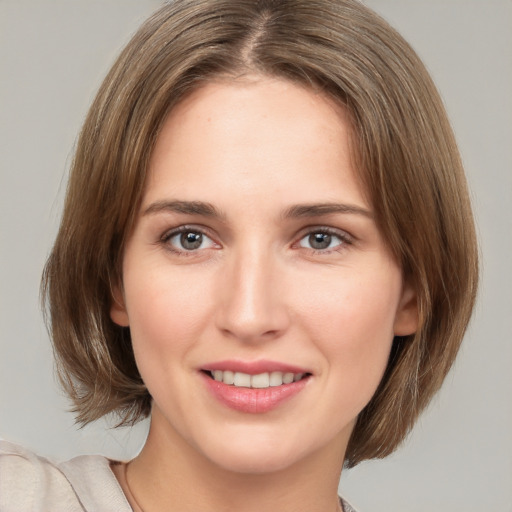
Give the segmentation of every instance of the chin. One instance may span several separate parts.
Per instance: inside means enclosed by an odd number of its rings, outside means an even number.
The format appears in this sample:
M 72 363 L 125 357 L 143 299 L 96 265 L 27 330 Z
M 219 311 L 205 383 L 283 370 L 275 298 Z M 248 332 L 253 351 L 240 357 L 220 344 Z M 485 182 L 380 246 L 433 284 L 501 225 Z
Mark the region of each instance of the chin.
M 260 435 L 248 435 L 246 431 L 245 435 L 234 436 L 228 436 L 229 446 L 224 443 L 214 446 L 210 446 L 208 450 L 203 452 L 214 464 L 227 471 L 242 474 L 267 474 L 282 471 L 313 458 L 315 454 L 322 451 L 322 447 L 315 443 L 310 445 L 304 440 L 289 438 L 283 439 L 282 431 L 276 436 Z
M 297 462 L 297 454 L 283 453 L 271 453 L 271 450 L 259 450 L 240 450 L 236 451 L 232 450 L 226 451 L 219 457 L 211 458 L 212 462 L 226 471 L 241 474 L 266 474 L 273 473 L 285 470 Z

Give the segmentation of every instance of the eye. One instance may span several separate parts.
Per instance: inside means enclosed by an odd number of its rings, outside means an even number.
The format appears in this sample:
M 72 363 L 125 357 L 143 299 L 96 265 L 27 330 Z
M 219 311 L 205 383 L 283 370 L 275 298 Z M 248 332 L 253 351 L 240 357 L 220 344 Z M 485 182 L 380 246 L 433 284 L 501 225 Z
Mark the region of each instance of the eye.
M 329 228 L 322 228 L 309 233 L 298 241 L 298 245 L 301 247 L 318 251 L 322 251 L 329 252 L 329 250 L 337 250 L 342 246 L 350 244 L 350 240 L 348 235 L 337 230 L 327 229 Z
M 165 234 L 162 240 L 171 250 L 178 252 L 189 252 L 216 247 L 215 242 L 203 232 L 199 230 L 184 226 Z

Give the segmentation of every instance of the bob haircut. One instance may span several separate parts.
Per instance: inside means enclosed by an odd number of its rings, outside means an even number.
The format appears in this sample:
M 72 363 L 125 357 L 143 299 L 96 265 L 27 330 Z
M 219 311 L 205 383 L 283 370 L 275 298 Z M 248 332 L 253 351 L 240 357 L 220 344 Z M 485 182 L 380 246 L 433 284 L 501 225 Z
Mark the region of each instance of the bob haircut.
M 374 210 L 376 221 L 406 280 L 416 288 L 420 325 L 415 335 L 395 338 L 386 372 L 374 396 L 360 414 L 347 449 L 345 465 L 351 467 L 365 459 L 386 457 L 400 444 L 443 381 L 456 356 L 474 304 L 478 278 L 478 254 L 474 226 L 462 164 L 441 99 L 423 64 L 402 37 L 374 12 L 355 0 L 175 0 L 165 5 L 143 24 L 117 59 L 94 100 L 77 143 L 60 230 L 43 274 L 42 291 L 61 382 L 73 401 L 78 423 L 85 424 L 113 412 L 120 417 L 119 425 L 132 424 L 150 414 L 151 398 L 138 372 L 131 346 L 130 331 L 114 324 L 110 317 L 113 284 L 122 284 L 121 266 L 125 242 L 130 234 L 144 194 L 150 156 L 161 127 L 172 108 L 187 95 L 211 80 L 235 80 L 255 75 L 285 79 L 332 98 L 347 110 L 352 122 L 353 150 L 360 181 Z

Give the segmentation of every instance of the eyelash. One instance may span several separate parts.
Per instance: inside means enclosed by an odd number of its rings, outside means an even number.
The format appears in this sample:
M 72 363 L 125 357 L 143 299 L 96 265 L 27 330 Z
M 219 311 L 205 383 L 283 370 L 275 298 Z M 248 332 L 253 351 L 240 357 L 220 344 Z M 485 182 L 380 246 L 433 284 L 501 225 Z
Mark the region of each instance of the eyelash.
M 204 243 L 204 239 L 210 240 L 210 246 L 206 248 L 220 247 L 220 245 L 215 242 L 206 229 L 198 226 L 183 225 L 165 232 L 160 239 L 160 241 L 165 247 L 169 251 L 178 256 L 187 257 L 196 256 L 200 249 L 193 249 L 179 248 L 172 244 L 171 241 L 174 237 L 185 234 L 194 234 L 202 236 L 201 244 Z
M 160 241 L 168 250 L 176 255 L 186 257 L 194 256 L 201 250 L 209 248 L 219 248 L 220 246 L 213 239 L 204 228 L 197 226 L 183 225 L 166 232 L 161 236 Z M 353 244 L 353 238 L 347 233 L 341 230 L 324 226 L 313 226 L 302 231 L 299 239 L 292 244 L 292 248 L 303 248 L 312 252 L 312 254 L 319 254 L 323 255 L 341 251 Z M 188 234 L 186 233 L 199 235 L 204 238 L 200 242 L 203 243 L 205 238 L 210 240 L 210 246 L 202 249 L 198 248 L 194 249 L 177 248 L 170 243 L 173 238 L 179 235 Z M 305 247 L 301 245 L 302 241 L 314 235 L 325 235 L 337 238 L 340 242 L 333 247 L 329 247 L 321 249 L 316 249 L 312 247 Z
M 330 254 L 334 252 L 339 252 L 345 249 L 349 246 L 353 244 L 353 239 L 349 234 L 344 231 L 334 228 L 323 226 L 312 226 L 302 233 L 298 241 L 292 245 L 302 247 L 300 244 L 303 240 L 314 235 L 327 235 L 331 237 L 336 237 L 339 241 L 339 243 L 333 247 L 329 248 L 329 247 L 323 249 L 307 248 L 313 252 L 313 254 L 319 254 L 321 255 Z

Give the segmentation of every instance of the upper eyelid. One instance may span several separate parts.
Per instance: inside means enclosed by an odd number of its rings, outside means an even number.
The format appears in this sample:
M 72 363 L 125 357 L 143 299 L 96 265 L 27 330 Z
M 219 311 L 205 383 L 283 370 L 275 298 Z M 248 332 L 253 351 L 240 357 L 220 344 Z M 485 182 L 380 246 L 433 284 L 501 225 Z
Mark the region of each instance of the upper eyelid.
M 200 255 L 204 255 L 204 251 L 218 249 L 222 247 L 215 237 L 210 234 L 208 229 L 202 226 L 184 224 L 165 230 L 156 243 L 163 247 L 167 251 L 177 257 L 200 257 Z M 183 247 L 179 248 L 179 244 L 171 243 L 172 239 L 179 235 L 188 232 L 196 232 L 209 239 L 211 243 L 208 247 L 189 249 Z
M 233 235 L 231 228 L 223 222 L 217 222 L 216 218 L 208 219 L 190 219 L 189 215 L 185 216 L 189 218 L 182 219 L 161 215 L 158 222 L 159 225 L 158 230 L 161 234 L 158 240 L 161 240 L 173 233 L 178 233 L 185 230 L 197 231 L 209 237 L 220 245 L 232 239 Z
M 299 231 L 290 247 L 294 250 L 303 250 L 309 253 L 327 256 L 336 253 L 344 252 L 357 243 L 357 240 L 349 233 L 345 230 L 328 226 L 321 226 L 311 226 L 300 231 Z M 314 233 L 324 233 L 338 238 L 341 241 L 333 247 L 321 249 L 316 249 L 312 247 L 305 247 L 301 245 L 302 240 Z
M 210 229 L 205 226 L 200 225 L 196 224 L 183 224 L 166 230 L 162 233 L 161 238 L 162 240 L 167 239 L 177 234 L 189 231 L 192 232 L 198 232 L 209 237 L 213 239 L 215 238 Z
M 347 230 L 332 226 L 320 224 L 301 227 L 293 236 L 291 244 L 292 246 L 296 244 L 305 237 L 316 232 L 323 232 L 335 236 L 337 236 L 346 243 L 353 243 L 358 239 Z M 192 232 L 198 232 L 208 237 L 217 245 L 224 245 L 220 241 L 220 237 L 210 228 L 200 224 L 189 223 L 180 225 L 165 230 L 160 237 L 160 241 L 167 241 L 177 234 L 189 231 Z
M 345 239 L 354 240 L 357 238 L 347 230 L 331 226 L 323 225 L 314 225 L 305 227 L 298 231 L 296 236 L 300 239 L 309 234 L 317 232 L 322 232 L 338 236 Z

